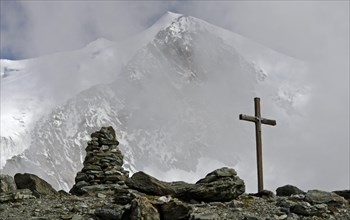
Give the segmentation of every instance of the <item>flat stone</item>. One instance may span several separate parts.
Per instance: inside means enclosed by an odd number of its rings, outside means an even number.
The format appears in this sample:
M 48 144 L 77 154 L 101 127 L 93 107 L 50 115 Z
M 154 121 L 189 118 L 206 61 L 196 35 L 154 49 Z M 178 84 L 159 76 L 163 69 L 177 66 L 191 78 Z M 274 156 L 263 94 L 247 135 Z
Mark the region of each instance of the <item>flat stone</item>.
M 113 182 L 124 181 L 128 178 L 127 177 L 123 175 L 109 175 L 105 177 L 104 180 L 105 181 L 109 181 Z
M 102 171 L 101 167 L 96 165 L 87 165 L 85 166 L 84 166 L 82 170 L 83 172 L 92 170 L 95 171 Z
M 79 172 L 76 177 L 75 180 L 75 182 L 86 181 L 90 180 L 89 179 L 87 174 L 80 172 Z

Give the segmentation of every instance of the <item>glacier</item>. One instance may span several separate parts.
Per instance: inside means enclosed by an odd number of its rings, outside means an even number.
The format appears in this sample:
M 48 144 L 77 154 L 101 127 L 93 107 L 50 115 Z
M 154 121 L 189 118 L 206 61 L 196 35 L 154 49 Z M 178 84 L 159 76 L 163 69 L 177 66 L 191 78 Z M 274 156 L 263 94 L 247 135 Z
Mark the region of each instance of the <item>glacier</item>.
M 276 134 L 284 137 L 282 133 L 292 133 L 295 127 L 282 126 L 292 119 L 296 128 L 302 119 L 303 111 L 310 96 L 310 87 L 303 84 L 303 78 L 307 72 L 307 64 L 272 50 L 239 35 L 196 18 L 167 12 L 160 20 L 146 30 L 129 39 L 119 42 L 114 42 L 101 38 L 76 51 L 64 52 L 23 61 L 13 61 L 1 60 L 1 162 L 2 172 L 12 175 L 19 172 L 29 172 L 40 176 L 58 189 L 69 190 L 73 184 L 76 172 L 81 169 L 89 134 L 97 130 L 102 126 L 113 126 L 117 132 L 120 148 L 125 156 L 125 168 L 132 172 L 139 170 L 145 170 L 154 175 L 169 180 L 178 176 L 187 176 L 184 180 L 195 179 L 219 164 L 233 166 L 255 175 L 242 161 L 248 153 L 254 156 L 253 148 L 249 150 L 244 147 L 248 144 L 255 145 L 250 137 L 252 132 L 249 125 L 243 124 L 237 119 L 240 113 L 252 112 L 252 101 L 254 96 L 261 96 L 263 104 L 263 112 L 276 118 L 284 129 Z M 273 139 L 271 146 L 277 145 Z

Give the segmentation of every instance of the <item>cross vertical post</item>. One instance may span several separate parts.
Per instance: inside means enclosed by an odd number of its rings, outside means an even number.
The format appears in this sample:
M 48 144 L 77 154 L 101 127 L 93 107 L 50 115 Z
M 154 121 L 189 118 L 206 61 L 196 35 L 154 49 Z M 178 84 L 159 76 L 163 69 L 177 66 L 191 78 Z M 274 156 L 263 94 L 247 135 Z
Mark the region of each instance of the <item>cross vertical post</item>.
M 275 120 L 267 119 L 261 117 L 260 104 L 260 100 L 259 96 L 254 98 L 255 116 L 252 116 L 240 114 L 239 117 L 240 120 L 244 120 L 248 121 L 253 122 L 255 123 L 256 141 L 256 147 L 257 163 L 257 167 L 258 187 L 258 192 L 262 192 L 264 188 L 263 183 L 263 172 L 262 151 L 262 140 L 261 136 L 262 136 L 261 128 L 261 124 L 266 124 L 274 126 L 276 125 L 276 121 Z

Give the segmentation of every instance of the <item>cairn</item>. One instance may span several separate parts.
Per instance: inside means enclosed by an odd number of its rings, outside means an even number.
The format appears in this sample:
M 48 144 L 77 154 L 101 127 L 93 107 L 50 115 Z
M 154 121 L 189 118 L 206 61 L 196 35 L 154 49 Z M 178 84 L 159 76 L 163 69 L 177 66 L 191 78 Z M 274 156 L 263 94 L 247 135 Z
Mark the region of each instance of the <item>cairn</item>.
M 129 175 L 128 171 L 127 171 L 122 168 L 123 162 L 123 155 L 117 147 L 119 143 L 116 139 L 115 130 L 111 127 L 102 127 L 101 130 L 91 134 L 91 140 L 86 148 L 86 156 L 83 164 L 84 166 L 81 171 L 77 173 L 75 180 L 75 184 L 70 191 L 71 194 L 80 195 L 90 192 L 103 191 L 105 190 L 119 188 L 118 186 L 122 186 L 125 185 L 125 181 Z

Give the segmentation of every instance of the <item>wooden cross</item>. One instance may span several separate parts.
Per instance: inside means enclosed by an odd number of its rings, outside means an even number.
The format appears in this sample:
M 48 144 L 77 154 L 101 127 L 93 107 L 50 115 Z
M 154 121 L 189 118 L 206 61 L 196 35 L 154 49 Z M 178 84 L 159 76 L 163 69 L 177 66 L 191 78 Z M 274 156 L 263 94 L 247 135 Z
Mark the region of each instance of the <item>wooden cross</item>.
M 259 192 L 263 191 L 264 187 L 263 186 L 263 172 L 262 151 L 262 147 L 261 128 L 261 124 L 265 124 L 274 126 L 276 125 L 276 121 L 275 120 L 267 119 L 261 117 L 260 106 L 260 98 L 256 97 L 254 98 L 255 108 L 255 116 L 252 116 L 240 114 L 239 117 L 240 120 L 244 120 L 248 121 L 253 122 L 255 123 L 256 139 L 257 162 L 257 167 L 258 173 L 257 171 L 258 177 L 258 192 Z

